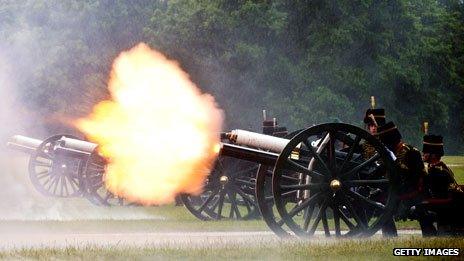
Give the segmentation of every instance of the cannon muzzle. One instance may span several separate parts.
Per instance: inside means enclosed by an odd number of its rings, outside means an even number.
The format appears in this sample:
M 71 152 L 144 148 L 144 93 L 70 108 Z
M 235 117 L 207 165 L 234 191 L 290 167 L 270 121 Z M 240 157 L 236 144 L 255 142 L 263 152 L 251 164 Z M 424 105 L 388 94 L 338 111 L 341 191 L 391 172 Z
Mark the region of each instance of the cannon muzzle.
M 220 135 L 220 139 L 223 140 L 228 139 L 228 133 L 224 132 L 221 132 Z
M 67 157 L 76 158 L 86 158 L 90 156 L 94 152 L 98 146 L 98 144 L 93 143 L 77 139 L 67 137 L 63 136 L 58 140 L 57 144 L 54 148 L 55 154 L 62 155 Z
M 247 146 L 252 148 L 274 152 L 279 154 L 285 147 L 289 141 L 288 139 L 281 138 L 269 135 L 262 134 L 243 130 L 237 129 L 223 135 L 232 142 L 238 145 Z
M 43 141 L 38 139 L 28 137 L 20 135 L 14 135 L 9 142 L 6 143 L 7 147 L 27 153 L 31 154 L 36 151 L 36 150 L 40 145 Z
M 57 137 L 53 144 L 52 143 L 50 149 L 54 150 L 57 155 L 62 155 L 70 157 L 82 157 L 90 155 L 97 148 L 98 144 L 93 143 L 77 139 L 57 135 Z M 44 141 L 37 139 L 24 136 L 20 135 L 14 135 L 7 144 L 7 147 L 24 152 L 29 154 L 33 154 L 37 149 Z

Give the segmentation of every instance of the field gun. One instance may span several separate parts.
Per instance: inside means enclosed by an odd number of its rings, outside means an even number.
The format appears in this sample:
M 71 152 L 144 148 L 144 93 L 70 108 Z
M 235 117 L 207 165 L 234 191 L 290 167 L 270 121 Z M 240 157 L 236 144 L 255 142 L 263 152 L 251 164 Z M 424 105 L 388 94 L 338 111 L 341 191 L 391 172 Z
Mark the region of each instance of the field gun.
M 7 147 L 24 152 L 30 155 L 28 166 L 29 176 L 33 185 L 38 191 L 47 196 L 66 197 L 81 196 L 81 190 L 79 185 L 78 174 L 82 158 L 80 157 L 73 158 L 61 153 L 57 153 L 55 149 L 59 146 L 62 138 L 75 138 L 74 136 L 66 135 L 55 135 L 44 140 L 36 139 L 15 134 L 7 144 Z
M 312 237 L 317 229 L 323 229 L 325 236 L 369 236 L 378 231 L 385 221 L 391 219 L 396 208 L 397 200 L 395 191 L 397 182 L 393 161 L 386 149 L 377 139 L 364 130 L 352 125 L 341 123 L 326 123 L 294 132 L 285 138 L 281 138 L 240 130 L 235 130 L 221 135 L 229 141 L 221 144 L 220 156 L 227 156 L 260 164 L 255 180 L 255 190 L 258 207 L 268 226 L 277 234 L 283 236 L 294 234 L 304 237 Z M 220 217 L 221 213 L 216 213 L 221 201 L 221 195 L 211 193 L 201 206 Z M 375 149 L 374 156 L 365 158 L 361 152 L 363 143 L 368 143 Z
M 24 152 L 30 155 L 28 166 L 29 176 L 34 187 L 44 195 L 58 197 L 72 197 L 83 196 L 90 200 L 92 203 L 100 205 L 125 205 L 127 202 L 121 198 L 114 197 L 113 194 L 106 190 L 103 179 L 104 169 L 107 161 L 97 153 L 98 144 L 78 139 L 77 137 L 70 135 L 62 134 L 60 135 L 54 135 L 44 140 L 36 139 L 19 135 L 13 136 L 7 144 L 8 148 Z

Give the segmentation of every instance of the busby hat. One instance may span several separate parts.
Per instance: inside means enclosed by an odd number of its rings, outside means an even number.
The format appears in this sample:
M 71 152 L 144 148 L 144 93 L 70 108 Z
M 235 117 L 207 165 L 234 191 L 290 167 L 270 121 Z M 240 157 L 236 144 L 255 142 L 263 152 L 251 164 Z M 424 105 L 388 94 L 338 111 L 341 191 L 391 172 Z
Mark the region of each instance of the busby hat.
M 441 156 L 445 155 L 444 154 L 443 137 L 438 135 L 425 135 L 423 138 L 423 153 L 437 154 L 437 155 Z
M 378 108 L 380 109 L 367 109 L 365 114 L 364 121 L 365 124 L 373 124 L 379 126 L 380 126 L 384 125 L 386 121 L 385 118 L 385 110 L 382 108 Z
M 402 138 L 402 137 L 399 131 L 394 123 L 390 121 L 390 122 L 387 123 L 378 127 L 377 129 L 377 133 L 376 134 L 379 138 L 387 147 L 391 148 L 399 142 Z

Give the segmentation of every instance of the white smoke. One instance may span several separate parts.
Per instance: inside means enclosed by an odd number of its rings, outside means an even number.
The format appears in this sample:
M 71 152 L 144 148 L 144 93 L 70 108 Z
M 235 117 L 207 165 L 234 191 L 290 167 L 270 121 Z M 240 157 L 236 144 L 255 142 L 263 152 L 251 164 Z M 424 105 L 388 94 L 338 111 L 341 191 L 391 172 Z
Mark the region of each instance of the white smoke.
M 46 138 L 45 132 L 42 127 L 42 122 L 34 115 L 30 115 L 30 104 L 26 104 L 27 98 L 24 87 L 24 79 L 31 78 L 32 67 L 46 67 L 41 72 L 48 71 L 52 74 L 54 69 L 60 69 L 46 64 L 47 57 L 41 57 L 41 52 L 44 48 L 40 41 L 44 41 L 43 37 L 31 30 L 31 26 L 23 22 L 28 17 L 23 17 L 23 19 L 15 24 L 4 25 L 0 20 L 0 35 L 8 30 L 9 44 L 0 43 L 0 220 L 39 220 L 106 219 L 157 219 L 161 217 L 150 215 L 145 208 L 108 208 L 95 206 L 83 198 L 72 199 L 47 197 L 40 194 L 33 186 L 29 177 L 27 165 L 29 155 L 6 148 L 6 143 L 9 137 L 16 134 L 20 134 L 40 139 Z M 11 17 L 18 17 L 24 15 L 21 13 L 13 13 Z M 54 37 L 51 32 L 47 41 Z M 59 39 L 54 42 L 60 43 Z

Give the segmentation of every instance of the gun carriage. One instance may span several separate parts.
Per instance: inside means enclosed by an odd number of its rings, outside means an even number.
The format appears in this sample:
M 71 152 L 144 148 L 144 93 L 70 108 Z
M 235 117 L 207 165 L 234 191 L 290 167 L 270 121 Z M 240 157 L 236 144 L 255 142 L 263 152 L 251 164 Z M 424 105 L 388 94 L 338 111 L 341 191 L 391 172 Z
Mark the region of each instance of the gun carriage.
M 340 123 L 328 123 L 293 132 L 279 137 L 257 133 L 241 130 L 235 130 L 221 135 L 222 140 L 218 166 L 213 171 L 205 185 L 205 192 L 193 200 L 187 195 L 183 195 L 184 204 L 196 216 L 203 220 L 227 218 L 250 219 L 257 208 L 268 226 L 278 235 L 287 236 L 294 234 L 304 237 L 313 236 L 316 230 L 323 229 L 325 236 L 369 236 L 376 232 L 386 220 L 390 220 L 397 206 L 396 188 L 397 183 L 393 162 L 385 148 L 379 141 L 364 130 L 351 125 Z M 223 158 L 248 161 L 259 165 L 257 172 L 253 173 L 253 168 L 240 168 L 247 171 L 223 172 Z M 372 156 L 368 157 L 362 153 L 362 146 L 367 142 L 373 149 Z M 255 189 L 255 195 L 250 195 L 250 191 L 242 188 L 244 183 Z M 239 200 L 233 196 L 238 195 Z
M 244 160 L 233 157 L 223 155 L 219 155 L 214 167 L 207 179 L 204 185 L 204 190 L 201 194 L 196 196 L 185 194 L 181 195 L 182 202 L 193 215 L 202 220 L 237 219 L 244 220 L 261 218 L 261 216 L 255 195 L 256 185 L 256 177 L 259 166 L 260 165 L 252 161 Z M 264 109 L 263 118 L 262 133 L 276 137 L 282 137 L 288 135 L 287 129 L 278 125 L 276 118 L 267 121 L 266 112 Z M 223 132 L 221 139 L 223 143 L 230 143 L 230 141 Z
M 375 233 L 385 221 L 391 219 L 397 205 L 396 192 L 396 178 L 393 162 L 385 148 L 377 139 L 358 127 L 341 123 L 327 123 L 308 128 L 299 132 L 290 139 L 278 138 L 240 130 L 232 131 L 224 135 L 234 144 L 223 143 L 220 154 L 260 164 L 255 183 L 257 204 L 268 226 L 277 234 L 283 236 L 294 234 L 304 237 L 312 237 L 317 229 L 323 229 L 325 236 L 369 236 Z M 362 143 L 369 143 L 375 150 L 372 157 L 364 157 L 361 152 Z
M 29 176 L 34 187 L 45 196 L 64 197 L 64 198 L 81 196 L 85 197 L 93 203 L 99 205 L 123 205 L 130 204 L 123 199 L 116 197 L 104 187 L 104 170 L 106 163 L 105 159 L 97 154 L 97 144 L 81 140 L 74 136 L 63 134 L 61 135 L 54 135 L 44 140 L 35 139 L 19 135 L 14 136 L 6 145 L 11 148 L 22 151 L 30 155 L 28 166 Z

